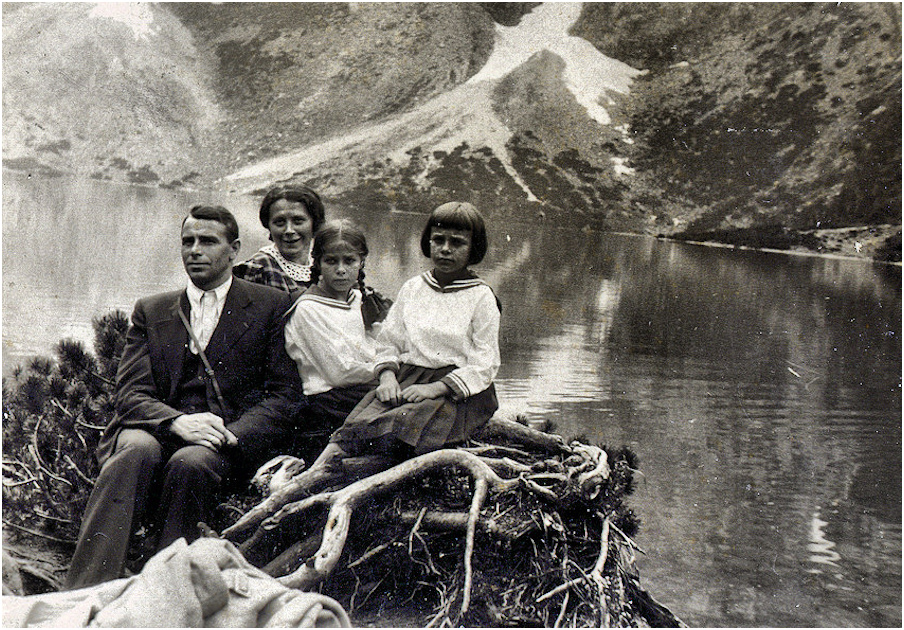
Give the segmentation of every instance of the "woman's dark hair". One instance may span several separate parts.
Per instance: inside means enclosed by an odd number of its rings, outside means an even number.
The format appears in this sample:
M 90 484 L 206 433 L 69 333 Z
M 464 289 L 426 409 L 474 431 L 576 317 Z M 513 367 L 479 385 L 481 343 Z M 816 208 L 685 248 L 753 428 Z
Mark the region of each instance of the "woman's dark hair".
M 189 216 L 199 220 L 210 220 L 218 222 L 225 226 L 226 230 L 226 235 L 230 243 L 239 238 L 239 228 L 236 220 L 234 216 L 229 210 L 222 206 L 216 206 L 196 205 L 189 209 L 188 213 L 181 224 L 184 226 L 185 221 Z
M 325 210 L 320 197 L 314 190 L 306 186 L 280 186 L 270 190 L 262 200 L 259 212 L 260 223 L 269 231 L 269 225 L 271 206 L 280 199 L 303 204 L 312 222 L 312 231 L 316 232 L 325 221 Z
M 425 256 L 430 257 L 430 243 L 432 228 L 436 227 L 452 229 L 467 230 L 471 231 L 471 246 L 468 264 L 475 264 L 482 261 L 488 251 L 488 241 L 484 219 L 475 206 L 466 202 L 448 202 L 437 207 L 430 215 L 421 237 L 421 250 Z
M 338 243 L 345 243 L 358 252 L 363 260 L 368 254 L 368 249 L 364 232 L 356 225 L 347 219 L 335 220 L 324 223 L 314 236 L 312 244 L 311 257 L 311 280 L 316 284 L 321 274 L 321 260 L 327 248 Z M 358 282 L 363 294 L 364 290 L 364 273 L 363 268 L 359 270 Z

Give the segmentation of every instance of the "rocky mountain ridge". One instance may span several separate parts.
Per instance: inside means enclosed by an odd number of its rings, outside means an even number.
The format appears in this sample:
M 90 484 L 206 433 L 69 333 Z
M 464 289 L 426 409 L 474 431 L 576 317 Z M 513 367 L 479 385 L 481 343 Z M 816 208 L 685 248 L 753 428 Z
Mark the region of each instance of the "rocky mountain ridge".
M 900 8 L 890 4 L 749 4 L 687 5 L 677 12 L 674 4 L 659 8 L 660 22 L 642 19 L 652 8 L 615 4 L 590 4 L 577 31 L 602 33 L 593 23 L 625 23 L 624 18 L 658 26 L 652 33 L 644 28 L 644 43 L 626 58 L 653 69 L 649 78 L 635 86 L 630 123 L 639 139 L 632 161 L 641 173 L 668 209 L 657 218 L 664 231 L 691 237 L 744 242 L 751 227 L 759 228 L 762 241 L 785 239 L 819 247 L 823 229 L 900 223 L 901 211 L 901 79 Z M 621 55 L 630 36 L 609 43 L 587 36 L 610 54 Z M 780 232 L 796 229 L 795 240 Z
M 119 5 L 119 13 L 88 3 L 7 3 L 3 5 L 3 168 L 47 175 L 62 173 L 161 186 L 221 187 L 255 193 L 277 181 L 304 181 L 323 191 L 329 203 L 421 212 L 441 201 L 461 197 L 512 219 L 548 218 L 594 227 L 747 245 L 804 249 L 900 260 L 901 191 L 901 9 L 894 3 L 809 4 L 697 3 L 408 3 L 179 3 Z M 507 54 L 515 65 L 483 81 L 487 69 Z M 605 73 L 587 84 L 591 72 Z

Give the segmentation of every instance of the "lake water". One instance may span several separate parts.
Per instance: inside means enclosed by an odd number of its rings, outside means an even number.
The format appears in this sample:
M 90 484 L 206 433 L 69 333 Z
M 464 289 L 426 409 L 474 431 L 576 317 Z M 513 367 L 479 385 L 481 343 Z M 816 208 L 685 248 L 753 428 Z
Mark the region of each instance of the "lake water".
M 632 504 L 642 520 L 639 538 L 641 579 L 650 592 L 691 626 L 901 626 L 901 269 L 863 262 L 718 249 L 561 228 L 544 221 L 497 222 L 487 208 L 492 250 L 477 269 L 495 288 L 504 306 L 501 346 L 504 361 L 496 384 L 502 404 L 554 422 L 561 435 L 631 447 L 639 455 L 641 472 Z M 178 248 L 180 218 L 193 203 L 222 202 L 239 216 L 246 257 L 267 241 L 256 217 L 257 198 L 162 190 L 63 179 L 35 180 L 3 174 L 3 372 L 34 353 L 46 354 L 62 336 L 91 341 L 91 318 L 117 308 L 128 311 L 137 297 L 185 283 Z M 407 278 L 428 268 L 417 244 L 424 215 L 376 215 L 329 207 L 330 216 L 352 216 L 367 229 L 371 255 L 367 262 L 369 283 L 392 296 Z

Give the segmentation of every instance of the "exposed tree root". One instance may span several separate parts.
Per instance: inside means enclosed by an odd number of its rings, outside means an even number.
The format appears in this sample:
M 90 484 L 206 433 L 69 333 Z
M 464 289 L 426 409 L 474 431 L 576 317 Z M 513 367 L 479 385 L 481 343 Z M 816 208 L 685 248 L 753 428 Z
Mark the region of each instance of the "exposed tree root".
M 294 475 L 287 476 L 278 472 L 269 476 L 259 473 L 260 483 L 267 479 L 271 492 L 267 498 L 247 512 L 241 519 L 223 531 L 223 537 L 238 543 L 284 506 L 337 483 L 346 482 L 351 478 L 359 478 L 385 469 L 395 463 L 392 459 L 378 456 L 345 459 L 340 463 L 329 466 L 309 469 Z M 510 420 L 493 417 L 481 431 L 480 436 L 494 436 L 555 453 L 570 452 L 560 436 L 540 432 Z M 495 468 L 513 468 L 523 473 L 524 467 L 510 458 L 486 461 Z M 267 469 L 275 466 L 273 461 L 263 467 Z M 282 466 L 286 464 L 285 458 L 278 458 Z
M 316 585 L 328 576 L 335 566 L 344 547 L 351 521 L 352 514 L 356 506 L 365 499 L 380 495 L 402 482 L 418 476 L 433 468 L 458 467 L 466 469 L 476 480 L 478 487 L 492 488 L 498 492 L 513 486 L 517 480 L 504 480 L 476 456 L 458 450 L 440 450 L 408 460 L 388 470 L 358 481 L 339 491 L 323 493 L 285 506 L 261 525 L 265 529 L 278 528 L 283 519 L 294 516 L 313 507 L 326 506 L 329 512 L 321 546 L 311 559 L 296 571 L 279 579 L 283 584 L 295 588 L 305 589 Z M 473 530 L 476 525 L 476 514 L 479 510 L 479 503 L 476 510 L 472 508 L 468 524 L 468 535 L 473 539 Z
M 560 585 L 537 598 L 538 603 L 542 602 L 551 597 L 569 589 L 577 584 L 590 578 L 595 584 L 599 585 L 602 580 L 602 573 L 608 554 L 608 547 L 609 521 L 607 517 L 604 522 L 601 538 L 601 549 L 599 557 L 594 567 L 588 576 L 575 578 L 565 583 Z
M 274 492 L 223 532 L 234 540 L 246 538 L 239 546 L 248 559 L 293 588 L 317 588 L 343 602 L 366 625 L 368 613 L 382 620 L 390 609 L 414 625 L 437 627 L 453 625 L 592 626 L 681 625 L 679 621 L 641 589 L 634 565 L 636 518 L 623 501 L 633 488 L 634 456 L 626 448 L 614 451 L 577 442 L 566 445 L 560 438 L 496 417 L 478 438 L 461 448 L 440 450 L 396 464 L 375 458 L 346 459 L 314 475 L 307 471 L 287 475 L 276 465 L 258 485 L 272 487 Z
M 270 483 L 272 493 L 246 513 L 234 524 L 222 532 L 223 536 L 234 542 L 240 541 L 253 531 L 284 506 L 311 495 L 317 491 L 341 483 L 346 483 L 384 470 L 395 464 L 395 460 L 380 456 L 370 456 L 344 460 L 341 465 L 307 470 L 293 476 L 277 478 L 276 482 L 283 485 Z

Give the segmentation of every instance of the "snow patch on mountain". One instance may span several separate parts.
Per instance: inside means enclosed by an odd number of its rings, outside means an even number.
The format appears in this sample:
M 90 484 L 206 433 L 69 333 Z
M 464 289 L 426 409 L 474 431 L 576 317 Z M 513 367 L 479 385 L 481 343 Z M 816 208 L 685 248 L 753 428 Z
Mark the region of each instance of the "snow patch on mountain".
M 606 94 L 610 91 L 625 94 L 629 92 L 631 82 L 641 71 L 601 53 L 585 39 L 569 35 L 568 31 L 574 24 L 580 15 L 582 3 L 547 2 L 541 5 L 525 16 L 516 27 L 496 26 L 496 40 L 493 53 L 481 71 L 472 77 L 468 82 L 475 83 L 500 79 L 538 53 L 546 50 L 560 57 L 565 63 L 564 79 L 567 87 L 592 118 L 601 125 L 610 125 L 611 119 L 604 104 L 613 105 L 614 101 Z
M 539 200 L 514 167 L 507 146 L 513 133 L 493 111 L 492 92 L 498 81 L 539 53 L 549 51 L 563 61 L 562 81 L 592 119 L 601 125 L 609 125 L 611 121 L 606 105 L 614 104 L 609 92 L 627 93 L 633 77 L 641 71 L 599 53 L 587 40 L 568 35 L 568 31 L 581 13 L 581 3 L 552 3 L 540 5 L 515 27 L 498 26 L 494 50 L 484 67 L 467 82 L 407 112 L 377 124 L 366 124 L 354 131 L 304 148 L 295 152 L 253 164 L 224 178 L 240 188 L 252 189 L 268 179 L 284 179 L 299 173 L 325 169 L 355 155 L 362 161 L 371 161 L 376 157 L 399 164 L 408 163 L 411 149 L 449 152 L 465 143 L 472 148 L 488 147 L 502 164 L 506 172 L 525 193 L 529 201 Z M 634 171 L 622 163 L 614 163 L 616 175 L 629 175 Z M 430 166 L 428 161 L 423 176 L 427 176 Z
M 627 159 L 622 157 L 614 156 L 610 158 L 613 164 L 613 169 L 617 175 L 633 175 L 637 172 L 635 169 L 627 165 Z
M 154 24 L 154 16 L 148 5 L 144 3 L 130 3 L 97 3 L 89 13 L 89 18 L 102 19 L 108 19 L 125 25 L 131 30 L 135 40 L 146 40 L 156 34 L 158 29 Z

